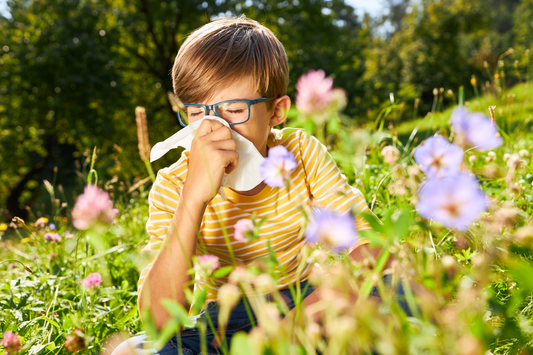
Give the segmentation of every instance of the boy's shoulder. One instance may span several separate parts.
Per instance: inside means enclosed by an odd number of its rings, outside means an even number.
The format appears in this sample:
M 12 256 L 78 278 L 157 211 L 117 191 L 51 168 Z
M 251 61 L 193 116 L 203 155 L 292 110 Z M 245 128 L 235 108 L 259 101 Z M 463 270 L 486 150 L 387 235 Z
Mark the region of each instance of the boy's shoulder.
M 160 177 L 172 182 L 176 184 L 180 182 L 184 182 L 187 174 L 188 160 L 190 155 L 190 151 L 184 150 L 178 160 L 170 166 L 163 168 L 158 171 L 158 178 Z
M 311 135 L 303 129 L 299 128 L 287 127 L 282 129 L 276 129 L 274 127 L 271 131 L 271 135 L 269 138 L 269 146 L 282 145 L 290 151 L 294 151 L 300 149 L 310 143 L 312 141 L 317 139 Z

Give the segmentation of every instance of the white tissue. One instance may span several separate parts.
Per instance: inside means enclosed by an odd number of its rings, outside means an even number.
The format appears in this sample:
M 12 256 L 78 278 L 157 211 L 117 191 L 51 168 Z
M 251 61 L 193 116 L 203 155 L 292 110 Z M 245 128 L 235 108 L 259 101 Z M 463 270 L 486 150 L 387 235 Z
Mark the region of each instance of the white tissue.
M 232 137 L 236 143 L 236 150 L 239 155 L 238 167 L 229 174 L 224 174 L 222 182 L 222 186 L 229 187 L 238 191 L 247 191 L 252 189 L 260 184 L 264 180 L 259 173 L 259 167 L 264 158 L 252 143 L 247 139 L 235 131 L 231 129 Z M 226 126 L 231 128 L 226 121 L 218 117 L 208 115 L 201 119 L 190 124 L 162 142 L 155 144 L 151 150 L 150 161 L 152 162 L 160 158 L 170 150 L 181 146 L 190 151 L 192 142 L 200 125 L 203 120 L 208 119 L 217 120 Z M 223 197 L 226 197 L 221 187 L 220 192 Z

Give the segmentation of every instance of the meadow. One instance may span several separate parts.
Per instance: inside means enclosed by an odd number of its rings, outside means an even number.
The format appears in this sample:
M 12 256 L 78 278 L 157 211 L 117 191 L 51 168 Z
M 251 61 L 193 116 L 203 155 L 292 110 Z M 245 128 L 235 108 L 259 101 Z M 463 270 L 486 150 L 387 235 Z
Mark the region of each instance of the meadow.
M 219 347 L 222 354 L 491 354 L 533 354 L 533 221 L 533 131 L 533 87 L 527 81 L 507 90 L 496 86 L 478 98 L 463 103 L 462 94 L 437 90 L 432 112 L 422 118 L 403 121 L 400 113 L 414 103 L 390 102 L 371 124 L 357 127 L 341 113 L 345 103 L 341 90 L 324 106 L 292 110 L 287 126 L 304 127 L 324 143 L 352 185 L 360 189 L 380 223 L 367 216 L 375 231 L 357 234 L 385 248 L 377 260 L 368 255 L 360 264 L 335 249 L 342 236 L 327 237 L 328 225 L 314 226 L 323 229 L 305 251 L 307 260 L 321 265 L 309 280 L 323 290 L 321 302 L 311 309 L 300 309 L 301 321 L 290 326 L 280 318 L 287 311 L 281 302 L 267 303 L 259 291 L 270 291 L 276 276 L 269 273 L 276 260 L 268 257 L 256 266 L 244 270 L 241 266 L 212 270 L 197 259 L 196 270 L 210 276 L 233 275 L 234 286 L 259 293 L 249 301 L 260 321 L 250 334 L 236 334 L 231 350 Z M 151 183 L 149 168 L 145 179 L 126 190 L 124 181 L 101 181 L 92 166 L 98 157 L 95 152 L 87 158 L 87 168 L 77 173 L 100 189 L 79 191 L 76 206 L 67 204 L 62 188 L 51 181 L 43 182 L 49 194 L 51 210 L 30 211 L 28 220 L 15 219 L 9 224 L 0 224 L 0 331 L 3 335 L 0 353 L 42 354 L 99 353 L 113 348 L 105 342 L 114 334 L 132 335 L 146 333 L 161 345 L 187 321 L 187 311 L 174 302 L 167 303 L 173 318 L 160 332 L 148 321 L 142 324 L 137 309 L 137 279 L 147 260 L 140 252 L 149 240 L 144 227 L 148 216 L 147 198 Z M 392 276 L 393 284 L 401 283 L 406 294 L 401 300 L 381 280 L 385 273 Z M 308 227 L 321 220 L 319 215 L 309 209 L 305 214 Z M 374 285 L 378 287 L 383 298 L 380 303 L 367 296 Z M 234 298 L 221 299 L 222 311 L 228 311 L 234 304 Z M 190 295 L 194 308 L 201 306 L 202 294 Z M 390 268 L 384 269 L 385 259 L 390 256 L 395 260 Z M 407 315 L 399 302 L 405 302 L 411 314 Z M 318 321 L 302 319 L 318 313 Z M 473 119 L 480 125 L 467 127 Z M 453 130 L 450 119 L 457 119 Z M 244 232 L 253 237 L 253 229 Z M 203 330 L 210 324 L 198 324 Z

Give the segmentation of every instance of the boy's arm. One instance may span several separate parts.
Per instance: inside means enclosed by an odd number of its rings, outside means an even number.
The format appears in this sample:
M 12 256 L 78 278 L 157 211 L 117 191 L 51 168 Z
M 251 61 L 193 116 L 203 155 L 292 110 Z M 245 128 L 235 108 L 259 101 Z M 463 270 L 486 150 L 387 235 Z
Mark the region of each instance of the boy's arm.
M 140 310 L 149 309 L 157 328 L 161 328 L 170 316 L 160 301 L 166 298 L 176 301 L 185 307 L 187 303 L 184 290 L 191 277 L 187 273 L 192 256 L 196 251 L 197 237 L 206 207 L 220 189 L 223 173 L 229 173 L 238 165 L 238 154 L 235 150 L 236 146 L 229 129 L 217 121 L 205 120 L 200 126 L 191 146 L 185 181 L 181 190 L 164 183 L 165 178 L 156 181 L 150 193 L 150 207 L 156 207 L 157 211 L 152 211 L 146 228 L 151 236 L 149 247 L 156 244 L 152 249 L 160 249 L 154 260 L 149 266 L 148 272 L 143 271 L 142 276 L 143 280 L 139 293 L 138 305 Z M 155 221 L 157 214 L 163 214 L 160 224 Z
M 207 204 L 200 203 L 193 200 L 187 200 L 182 197 L 173 216 L 165 238 L 144 280 L 138 300 L 139 309 L 149 309 L 157 328 L 161 328 L 170 317 L 160 300 L 167 299 L 174 300 L 186 307 L 187 303 L 184 290 L 191 277 L 187 273 L 190 261 L 196 250 L 197 234 Z

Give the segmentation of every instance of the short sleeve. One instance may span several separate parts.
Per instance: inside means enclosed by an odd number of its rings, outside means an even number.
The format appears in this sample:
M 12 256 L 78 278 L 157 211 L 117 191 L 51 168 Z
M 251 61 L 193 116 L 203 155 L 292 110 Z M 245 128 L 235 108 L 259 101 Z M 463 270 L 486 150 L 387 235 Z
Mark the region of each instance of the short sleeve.
M 300 139 L 300 154 L 306 175 L 310 193 L 313 198 L 313 202 L 316 206 L 335 211 L 342 214 L 353 212 L 355 216 L 355 226 L 358 231 L 368 230 L 372 229 L 370 225 L 361 214 L 363 212 L 368 213 L 372 213 L 369 208 L 362 193 L 356 188 L 350 185 L 328 152 L 326 147 L 316 138 L 302 131 Z M 350 247 L 347 251 L 351 252 L 361 245 L 371 242 L 360 237 L 357 242 Z

